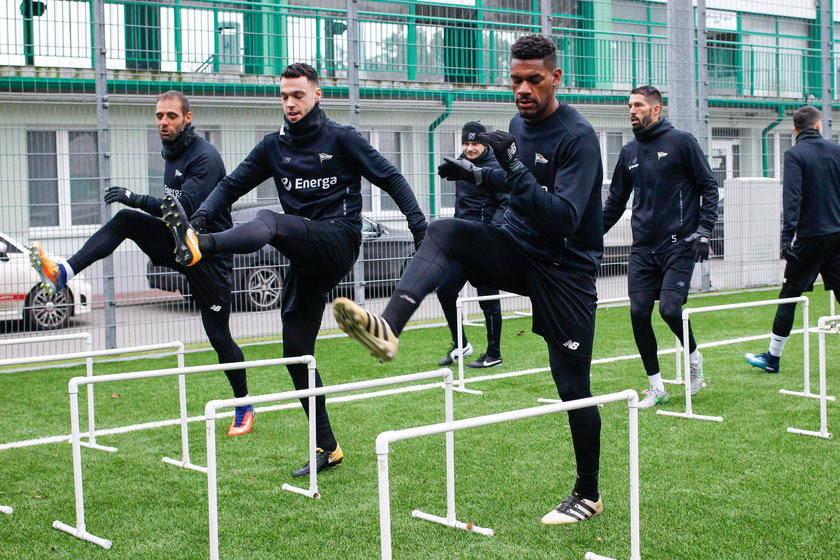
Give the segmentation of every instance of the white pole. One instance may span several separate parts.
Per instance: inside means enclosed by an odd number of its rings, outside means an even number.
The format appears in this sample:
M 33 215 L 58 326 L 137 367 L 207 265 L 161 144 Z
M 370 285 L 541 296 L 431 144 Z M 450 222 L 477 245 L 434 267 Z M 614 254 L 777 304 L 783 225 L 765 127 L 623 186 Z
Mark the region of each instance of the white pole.
M 445 448 L 447 499 L 447 521 L 452 522 L 456 521 L 455 487 L 455 479 L 454 432 L 449 431 L 445 435 Z M 454 409 L 452 389 L 452 376 L 451 372 L 444 379 L 445 421 L 450 422 L 454 420 Z
M 389 477 L 388 448 L 388 443 L 383 443 L 384 451 L 380 453 L 377 437 L 377 462 L 379 497 L 381 556 L 382 560 L 392 560 L 391 523 Z
M 686 408 L 685 412 L 688 416 L 692 415 L 691 386 L 690 363 L 689 340 L 689 323 L 690 319 L 689 314 L 683 313 L 682 328 L 683 342 L 682 349 L 684 369 L 685 374 L 684 383 L 686 404 Z
M 819 367 L 819 383 L 820 387 L 818 397 L 820 401 L 820 431 L 807 430 L 788 427 L 787 432 L 830 439 L 834 436 L 828 431 L 827 422 L 827 401 L 835 398 L 827 396 L 826 375 L 825 334 L 829 328 L 829 324 L 840 319 L 840 316 L 825 316 L 818 319 L 818 345 Z
M 641 560 L 640 545 L 640 503 L 639 464 L 638 407 L 638 397 L 630 397 L 628 410 L 629 418 L 628 424 L 629 428 L 630 481 L 630 520 L 631 530 L 630 541 L 631 549 L 630 560 Z
M 807 297 L 803 303 L 803 348 L 804 370 L 804 396 L 811 396 L 810 371 L 809 324 L 809 301 Z
M 310 475 L 310 492 L 313 498 L 320 498 L 318 491 L 316 449 L 317 445 L 316 424 L 316 397 L 313 393 L 308 399 L 309 409 L 309 447 Z M 308 365 L 308 387 L 310 390 L 315 388 L 316 384 L 315 370 L 314 363 L 310 362 Z
M 216 438 L 216 413 L 215 409 L 205 410 L 206 424 L 207 473 L 208 477 L 208 512 L 210 560 L 219 560 L 218 528 L 218 507 L 217 484 Z

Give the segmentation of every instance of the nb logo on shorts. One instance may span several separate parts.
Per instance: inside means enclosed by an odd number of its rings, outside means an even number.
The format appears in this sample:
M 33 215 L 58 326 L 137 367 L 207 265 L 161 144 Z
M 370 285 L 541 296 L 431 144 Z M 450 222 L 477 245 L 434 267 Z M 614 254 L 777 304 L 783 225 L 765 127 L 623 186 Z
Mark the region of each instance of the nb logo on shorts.
M 563 346 L 568 348 L 571 350 L 575 350 L 579 349 L 580 343 L 575 341 L 569 340 L 567 340 L 563 345 Z
M 219 305 L 212 305 L 210 308 L 212 311 L 217 312 L 221 311 L 222 307 Z

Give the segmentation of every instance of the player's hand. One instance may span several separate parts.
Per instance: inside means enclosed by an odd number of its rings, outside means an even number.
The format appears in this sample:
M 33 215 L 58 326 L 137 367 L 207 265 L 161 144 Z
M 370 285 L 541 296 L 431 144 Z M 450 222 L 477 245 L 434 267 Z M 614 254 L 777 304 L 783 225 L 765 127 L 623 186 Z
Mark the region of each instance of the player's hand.
M 203 214 L 195 214 L 190 220 L 190 226 L 196 233 L 200 233 L 202 234 L 207 233 L 207 217 Z
M 418 250 L 425 237 L 427 229 L 426 227 L 412 231 L 413 238 L 414 240 L 415 250 Z
M 480 185 L 482 181 L 482 172 L 483 168 L 476 166 L 467 160 L 444 157 L 444 162 L 438 166 L 438 174 L 441 178 L 449 180 L 460 180 L 475 184 Z
M 524 166 L 518 158 L 517 147 L 513 135 L 502 131 L 487 132 L 480 133 L 477 138 L 488 145 L 493 151 L 500 166 L 507 172 L 512 172 Z
M 135 193 L 123 187 L 117 186 L 110 186 L 105 189 L 104 201 L 108 204 L 111 204 L 115 202 L 119 202 L 127 206 L 135 208 L 139 206 L 140 197 Z
M 709 237 L 706 233 L 696 232 L 686 239 L 691 244 L 691 248 L 693 260 L 696 263 L 702 262 L 708 259 L 710 254 L 710 248 Z
M 796 255 L 790 242 L 783 242 L 781 245 L 781 254 L 786 262 L 790 263 L 798 261 L 799 257 Z

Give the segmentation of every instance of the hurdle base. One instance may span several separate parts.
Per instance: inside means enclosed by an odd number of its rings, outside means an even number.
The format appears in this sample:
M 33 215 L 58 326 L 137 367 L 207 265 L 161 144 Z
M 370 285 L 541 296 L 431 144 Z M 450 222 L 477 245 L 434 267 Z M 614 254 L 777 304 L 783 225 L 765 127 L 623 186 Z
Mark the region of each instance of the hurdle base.
M 682 412 L 675 412 L 669 411 L 657 410 L 657 414 L 669 416 L 682 417 L 680 418 L 703 420 L 708 421 L 719 422 L 723 422 L 723 417 L 719 416 L 714 416 L 700 415 L 692 413 Z
M 453 519 L 451 521 L 446 518 L 433 515 L 418 510 L 414 510 L 410 513 L 412 517 L 440 524 L 449 527 L 463 530 L 487 536 L 493 536 L 494 532 L 492 528 L 486 528 L 480 527 L 471 523 L 464 523 Z
M 483 391 L 471 389 L 467 389 L 466 387 L 460 386 L 462 387 L 453 386 L 453 390 L 457 392 L 467 393 L 470 394 L 483 395 Z
M 208 471 L 207 467 L 202 466 L 191 463 L 189 460 L 178 460 L 168 457 L 163 457 L 162 462 L 178 467 L 204 473 L 206 475 Z
M 80 445 L 87 448 L 113 453 L 118 451 L 118 448 L 114 447 L 100 445 L 94 442 L 88 441 L 89 442 L 80 441 Z M 68 443 L 72 443 L 69 440 Z
M 792 391 L 788 390 L 780 389 L 779 392 L 781 394 L 803 397 L 808 398 L 821 399 L 821 396 L 818 394 L 807 392 Z M 825 398 L 826 401 L 834 401 L 836 400 L 835 396 L 826 395 Z
M 98 537 L 86 531 L 81 530 L 56 520 L 52 523 L 53 528 L 67 533 L 79 539 L 87 541 L 97 545 L 105 549 L 110 549 L 112 546 L 112 541 Z
M 824 438 L 825 439 L 833 439 L 833 434 L 829 432 L 815 431 L 808 430 L 798 429 L 792 427 L 788 427 L 786 432 L 802 435 Z
M 562 403 L 565 402 L 558 398 L 559 399 L 547 398 L 539 398 L 538 397 L 537 402 L 545 404 L 557 404 Z M 596 405 L 600 408 L 604 407 L 603 403 Z
M 684 385 L 684 381 L 681 379 L 665 379 L 664 378 L 663 383 L 668 384 L 680 385 Z
M 616 560 L 611 557 L 604 556 L 596 554 L 592 552 L 587 552 L 585 555 L 584 560 Z
M 9 514 L 9 515 L 13 513 L 13 508 L 9 506 L 0 506 L 0 513 Z
M 289 492 L 298 494 L 314 499 L 321 499 L 321 494 L 317 491 L 313 491 L 308 489 L 304 489 L 290 485 L 291 484 L 284 483 L 281 487 L 282 490 Z

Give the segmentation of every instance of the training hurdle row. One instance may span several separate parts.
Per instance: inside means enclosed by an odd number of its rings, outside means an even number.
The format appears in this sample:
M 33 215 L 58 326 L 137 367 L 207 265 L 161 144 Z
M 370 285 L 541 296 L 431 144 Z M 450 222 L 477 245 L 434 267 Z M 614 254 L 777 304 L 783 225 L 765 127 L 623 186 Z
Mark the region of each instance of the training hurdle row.
M 315 360 L 312 356 L 250 361 L 155 370 L 150 370 L 104 375 L 93 377 L 74 377 L 67 383 L 70 401 L 71 434 L 76 520 L 76 525 L 72 526 L 57 520 L 51 524 L 54 528 L 107 549 L 111 548 L 111 541 L 87 532 L 85 518 L 84 495 L 81 453 L 81 439 L 78 396 L 79 386 L 104 383 L 173 376 L 178 375 L 181 382 L 186 374 L 203 373 L 231 369 L 240 369 L 304 363 L 308 366 L 310 383 L 314 384 Z M 194 464 L 189 459 L 189 446 L 186 428 L 186 412 L 185 393 L 181 393 L 182 409 L 182 461 L 163 457 L 162 462 L 205 473 L 208 469 Z M 314 449 L 309 455 L 314 464 Z M 314 428 L 310 427 L 310 436 L 314 436 Z M 314 406 L 314 396 L 310 401 L 310 406 Z
M 453 374 L 447 367 L 431 371 L 357 382 L 263 395 L 211 401 L 206 404 L 205 411 L 207 444 L 208 502 L 210 560 L 219 560 L 217 451 L 216 450 L 216 419 L 218 409 L 297 399 L 309 398 L 310 408 L 310 419 L 314 418 L 315 397 L 319 396 L 414 382 L 438 378 L 442 378 L 444 391 L 444 416 L 447 423 L 454 419 Z M 284 483 L 281 489 L 316 499 L 321 498 L 317 488 L 316 469 L 310 467 L 310 487 L 307 491 Z M 315 466 L 315 442 L 314 421 L 310 421 L 310 466 Z M 454 438 L 450 432 L 446 437 L 447 453 L 454 453 Z
M 809 369 L 810 365 L 809 346 L 809 301 L 807 296 L 799 296 L 797 297 L 785 298 L 701 307 L 684 309 L 682 313 L 682 320 L 683 348 L 687 350 L 683 352 L 683 365 L 685 373 L 690 370 L 690 358 L 688 350 L 690 316 L 698 314 L 719 311 L 803 302 L 803 362 L 805 389 L 802 393 L 782 390 L 779 392 L 801 396 L 810 396 L 810 378 Z M 681 412 L 662 410 L 657 410 L 657 414 L 685 418 L 719 422 L 723 422 L 724 417 L 694 414 L 692 407 L 692 399 L 690 383 L 686 380 L 684 384 L 685 390 L 685 411 Z
M 83 340 L 87 349 L 92 350 L 93 338 L 90 332 L 81 332 L 79 333 L 70 333 L 64 334 L 33 337 L 25 337 L 10 339 L 6 339 L 0 340 L 0 346 L 22 345 L 49 342 L 72 340 Z M 0 513 L 9 514 L 13 514 L 13 508 L 9 506 L 0 505 Z M 0 360 L 0 367 L 2 363 Z
M 639 482 L 638 395 L 633 389 L 620 392 L 565 402 L 493 414 L 393 431 L 382 432 L 376 439 L 380 517 L 381 559 L 393 560 L 390 496 L 389 465 L 390 444 L 398 441 L 446 433 L 446 459 L 447 513 L 445 518 L 416 510 L 411 511 L 411 516 L 450 527 L 489 536 L 494 534 L 493 529 L 480 527 L 471 522 L 457 521 L 455 500 L 454 442 L 450 439 L 455 431 L 590 407 L 608 403 L 626 401 L 628 405 L 629 429 L 630 526 L 630 560 L 640 560 Z M 585 560 L 613 560 L 587 551 Z
M 828 431 L 827 418 L 827 401 L 835 398 L 827 395 L 826 376 L 825 335 L 830 329 L 835 328 L 837 321 L 840 321 L 840 315 L 821 316 L 818 320 L 818 344 L 819 366 L 819 393 L 818 397 L 820 402 L 820 427 L 819 431 L 806 430 L 788 427 L 787 432 L 830 439 L 834 436 Z M 809 385 L 806 385 L 806 390 L 809 390 Z
M 184 344 L 178 341 L 173 342 L 122 348 L 86 351 L 82 352 L 0 360 L 0 367 L 19 365 L 29 365 L 53 362 L 66 361 L 85 360 L 87 378 L 94 378 L 93 368 L 94 358 L 130 354 L 144 353 L 151 351 L 172 349 L 176 350 L 178 367 L 184 367 Z M 87 393 L 88 403 L 88 441 L 80 444 L 90 448 L 110 452 L 116 452 L 117 448 L 99 445 L 96 442 L 94 393 L 93 386 L 89 384 Z M 35 337 L 32 341 L 39 339 Z

